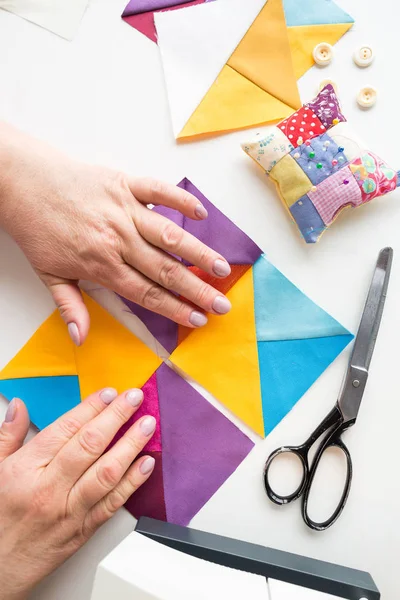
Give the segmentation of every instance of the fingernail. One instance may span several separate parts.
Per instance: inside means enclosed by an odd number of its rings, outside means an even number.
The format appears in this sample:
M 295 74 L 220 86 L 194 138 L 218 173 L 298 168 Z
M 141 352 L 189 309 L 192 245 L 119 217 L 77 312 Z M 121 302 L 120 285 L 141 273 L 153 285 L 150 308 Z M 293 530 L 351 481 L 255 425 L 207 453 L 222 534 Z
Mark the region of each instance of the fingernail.
M 229 264 L 225 261 L 221 259 L 216 259 L 214 263 L 213 269 L 214 273 L 218 276 L 224 277 L 228 276 L 231 272 L 231 268 Z
M 155 459 L 154 458 L 149 456 L 142 462 L 140 466 L 140 470 L 143 475 L 145 475 L 151 472 L 154 468 L 155 463 Z
M 109 404 L 118 396 L 118 392 L 115 389 L 111 388 L 106 388 L 100 392 L 100 397 L 105 404 Z
M 213 310 L 217 313 L 221 314 L 225 314 L 229 312 L 231 308 L 232 307 L 230 302 L 226 297 L 222 296 L 217 296 L 214 301 L 213 304 Z
M 207 317 L 204 314 L 197 311 L 193 311 L 189 317 L 189 321 L 193 326 L 197 327 L 201 327 L 205 325 L 208 321 Z
M 139 406 L 143 399 L 143 394 L 142 390 L 138 389 L 131 389 L 133 390 L 129 390 L 126 394 L 126 398 L 129 403 L 134 407 L 135 407 Z
M 142 432 L 145 436 L 149 436 L 154 433 L 156 425 L 156 421 L 154 417 L 150 416 L 147 416 L 141 421 L 140 426 Z
M 72 322 L 68 324 L 68 331 L 71 338 L 73 342 L 76 346 L 80 346 L 80 336 L 78 328 L 76 324 L 77 323 Z
M 208 216 L 208 212 L 204 206 L 200 203 L 196 206 L 195 210 L 195 214 L 198 218 L 203 219 L 207 218 Z
M 15 417 L 17 406 L 15 399 L 13 399 L 9 404 L 5 415 L 4 422 L 8 423 L 13 421 Z

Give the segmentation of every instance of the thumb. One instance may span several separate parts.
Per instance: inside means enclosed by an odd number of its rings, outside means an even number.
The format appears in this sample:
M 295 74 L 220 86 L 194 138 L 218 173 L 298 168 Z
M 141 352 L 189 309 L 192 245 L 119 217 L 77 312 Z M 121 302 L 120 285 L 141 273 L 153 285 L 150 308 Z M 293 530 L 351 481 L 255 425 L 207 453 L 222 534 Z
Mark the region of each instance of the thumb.
M 7 409 L 5 419 L 0 429 L 0 462 L 18 450 L 22 445 L 28 432 L 30 421 L 27 409 L 24 403 L 19 398 L 14 398 L 10 403 Z
M 77 282 L 75 281 L 48 276 L 42 276 L 41 278 L 50 291 L 64 321 L 68 327 L 69 334 L 75 344 L 79 347 L 85 340 L 89 330 L 90 318 Z

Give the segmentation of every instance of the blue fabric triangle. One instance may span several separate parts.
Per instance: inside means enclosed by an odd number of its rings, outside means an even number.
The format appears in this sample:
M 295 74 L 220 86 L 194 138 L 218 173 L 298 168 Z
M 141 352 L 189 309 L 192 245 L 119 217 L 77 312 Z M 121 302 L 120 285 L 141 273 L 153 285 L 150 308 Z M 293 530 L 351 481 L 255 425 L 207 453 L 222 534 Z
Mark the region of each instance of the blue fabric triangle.
M 268 261 L 263 254 L 253 266 L 254 294 L 257 341 L 291 340 L 346 335 L 350 334 L 344 327 L 320 307 L 313 302 Z
M 330 364 L 353 339 L 352 334 L 338 336 L 301 340 L 258 342 L 258 350 L 265 435 L 268 435 Z
M 52 376 L 48 377 L 27 378 L 4 380 L 0 380 L 0 394 L 4 395 L 8 400 L 17 397 L 24 401 L 27 407 L 31 421 L 37 428 L 42 429 L 54 421 L 66 412 L 78 405 L 81 402 L 78 376 Z
M 322 24 L 353 23 L 354 19 L 331 0 L 284 0 L 284 7 L 287 26 L 319 25 Z

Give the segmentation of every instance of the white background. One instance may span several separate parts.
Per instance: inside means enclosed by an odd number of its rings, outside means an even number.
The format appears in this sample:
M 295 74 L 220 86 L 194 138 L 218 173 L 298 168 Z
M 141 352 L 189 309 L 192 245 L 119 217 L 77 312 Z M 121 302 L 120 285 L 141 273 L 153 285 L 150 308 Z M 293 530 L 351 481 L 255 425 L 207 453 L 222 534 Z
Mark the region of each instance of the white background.
M 255 448 L 251 455 L 191 523 L 194 527 L 371 571 L 386 600 L 398 598 L 398 563 L 400 536 L 399 509 L 400 479 L 398 453 L 400 406 L 399 352 L 400 318 L 398 303 L 400 292 L 400 191 L 342 216 L 316 247 L 304 245 L 262 173 L 243 153 L 238 144 L 248 136 L 244 131 L 197 143 L 176 145 L 172 133 L 157 46 L 120 20 L 125 0 L 91 0 L 76 39 L 71 44 L 11 14 L 0 11 L 0 117 L 48 141 L 84 161 L 101 163 L 141 175 L 150 175 L 176 183 L 185 175 L 264 249 L 271 261 L 303 290 L 352 331 L 356 330 L 378 250 L 389 244 L 395 249 L 395 261 L 383 321 L 357 426 L 345 435 L 354 463 L 353 486 L 346 510 L 336 525 L 325 533 L 310 532 L 302 522 L 299 503 L 281 509 L 270 504 L 264 495 L 261 478 L 264 459 L 279 444 L 301 442 L 334 404 L 348 357 L 347 350 L 319 380 L 275 431 Z M 355 27 L 336 47 L 334 63 L 325 70 L 314 68 L 299 82 L 303 101 L 313 98 L 320 79 L 333 77 L 339 85 L 344 111 L 356 130 L 370 142 L 370 148 L 396 168 L 400 168 L 398 104 L 398 26 L 399 6 L 396 0 L 340 0 L 340 4 L 357 19 Z M 6 235 L 0 231 L 0 368 L 11 358 L 52 310 L 52 302 L 18 249 Z M 32 598 L 46 600 L 70 598 L 88 600 L 97 562 L 134 528 L 134 519 L 123 510 L 83 549 L 39 587 Z M 375 64 L 367 70 L 357 69 L 352 62 L 352 51 L 363 43 L 372 44 L 377 54 Z M 378 102 L 375 108 L 363 113 L 354 102 L 359 88 L 368 83 L 378 88 Z M 328 502 L 327 493 L 320 500 L 322 506 Z M 329 465 L 334 478 L 336 462 Z M 7 408 L 4 401 L 0 406 L 1 414 Z

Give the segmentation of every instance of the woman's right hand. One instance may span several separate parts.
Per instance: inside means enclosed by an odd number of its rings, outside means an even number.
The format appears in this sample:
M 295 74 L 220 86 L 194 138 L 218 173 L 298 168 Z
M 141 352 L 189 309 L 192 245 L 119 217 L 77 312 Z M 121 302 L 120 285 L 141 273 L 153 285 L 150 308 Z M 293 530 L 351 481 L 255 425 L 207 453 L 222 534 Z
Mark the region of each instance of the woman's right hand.
M 28 410 L 20 399 L 14 399 L 9 405 L 5 420 L 0 429 L 0 600 L 24 600 L 34 586 L 80 548 L 103 523 L 107 521 L 148 478 L 154 469 L 154 459 L 148 455 L 135 460 L 154 433 L 156 422 L 153 416 L 145 416 L 135 422 L 120 440 L 104 454 L 119 429 L 137 410 L 144 398 L 141 390 L 134 389 L 119 395 L 110 387 L 92 395 L 23 445 L 29 426 Z

